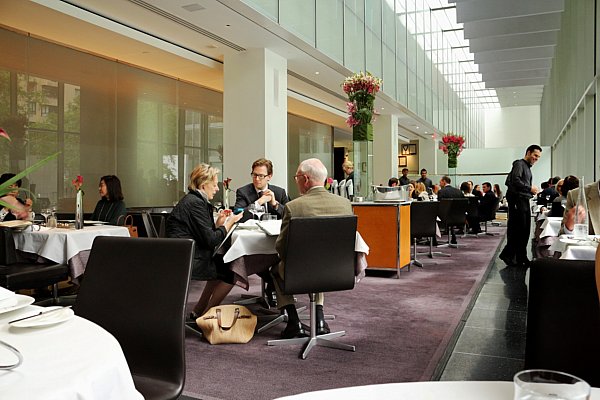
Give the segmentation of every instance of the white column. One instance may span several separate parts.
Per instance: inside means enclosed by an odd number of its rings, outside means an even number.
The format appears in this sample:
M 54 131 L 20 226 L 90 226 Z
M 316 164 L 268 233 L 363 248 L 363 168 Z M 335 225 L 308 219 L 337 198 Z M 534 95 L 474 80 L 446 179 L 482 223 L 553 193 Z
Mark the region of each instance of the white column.
M 250 182 L 251 165 L 256 159 L 264 157 L 272 161 L 274 166 L 272 184 L 287 188 L 287 60 L 267 49 L 248 49 L 247 51 L 228 56 L 224 59 L 224 106 L 223 127 L 224 167 L 223 176 L 232 178 L 231 187 L 236 189 Z
M 373 125 L 373 156 L 372 160 L 373 164 L 373 184 L 378 185 L 382 184 L 386 186 L 390 177 L 397 177 L 398 173 L 398 117 L 395 115 L 379 115 Z
M 438 171 L 437 164 L 437 154 L 438 156 L 437 144 L 438 142 L 430 138 L 426 139 L 421 137 L 419 140 L 419 166 L 418 177 L 420 177 L 420 171 L 423 167 L 428 171 L 428 175 L 447 174 L 447 168 L 442 170 L 443 171 Z M 429 176 L 436 184 L 435 179 L 434 179 Z

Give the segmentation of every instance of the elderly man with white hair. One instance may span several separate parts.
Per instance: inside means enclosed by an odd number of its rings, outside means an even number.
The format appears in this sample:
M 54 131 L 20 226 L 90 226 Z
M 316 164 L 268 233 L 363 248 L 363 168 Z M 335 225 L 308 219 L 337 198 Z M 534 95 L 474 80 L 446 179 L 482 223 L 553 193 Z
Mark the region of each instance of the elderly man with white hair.
M 319 159 L 311 158 L 301 162 L 294 177 L 301 196 L 287 203 L 284 210 L 281 231 L 276 243 L 276 248 L 281 261 L 272 271 L 273 275 L 278 275 L 282 278 L 284 277 L 286 254 L 286 247 L 289 223 L 292 217 L 335 216 L 353 214 L 350 201 L 327 191 L 323 186 L 328 174 L 326 168 Z M 288 317 L 288 324 L 281 334 L 283 339 L 305 336 L 307 335 L 302 326 L 295 307 L 293 296 L 283 294 L 275 279 L 278 308 L 286 310 Z M 323 304 L 323 294 L 319 293 L 316 297 L 317 329 L 317 335 L 329 333 L 329 328 L 324 319 Z

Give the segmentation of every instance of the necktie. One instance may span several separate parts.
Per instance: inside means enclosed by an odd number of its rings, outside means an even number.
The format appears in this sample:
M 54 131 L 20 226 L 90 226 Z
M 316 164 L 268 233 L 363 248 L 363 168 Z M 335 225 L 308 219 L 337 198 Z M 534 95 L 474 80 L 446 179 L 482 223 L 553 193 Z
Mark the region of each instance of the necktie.
M 263 191 L 259 191 L 258 194 L 258 198 L 261 198 L 263 194 Z

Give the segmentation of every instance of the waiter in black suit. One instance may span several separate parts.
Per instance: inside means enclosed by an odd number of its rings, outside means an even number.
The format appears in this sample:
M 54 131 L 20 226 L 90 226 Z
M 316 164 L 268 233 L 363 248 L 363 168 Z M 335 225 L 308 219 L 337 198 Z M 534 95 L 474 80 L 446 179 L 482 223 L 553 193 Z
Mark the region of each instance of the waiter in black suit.
M 273 166 L 271 161 L 264 158 L 260 158 L 253 163 L 251 175 L 253 182 L 237 189 L 236 196 L 235 209 L 240 208 L 244 208 L 244 215 L 240 222 L 243 222 L 253 218 L 252 214 L 248 210 L 249 205 L 255 203 L 262 206 L 267 205 L 267 213 L 277 215 L 278 220 L 282 218 L 284 206 L 289 200 L 287 195 L 285 189 L 269 184 L 273 174 Z

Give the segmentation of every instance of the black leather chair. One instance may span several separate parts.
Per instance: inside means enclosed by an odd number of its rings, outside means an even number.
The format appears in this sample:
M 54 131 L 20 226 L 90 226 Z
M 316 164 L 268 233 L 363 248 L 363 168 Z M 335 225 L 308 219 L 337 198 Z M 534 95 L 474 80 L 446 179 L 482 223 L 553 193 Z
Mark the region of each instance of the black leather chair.
M 146 232 L 148 238 L 158 238 L 159 236 L 158 230 L 157 230 L 152 216 L 149 212 L 145 211 L 141 212 L 142 219 Z
M 417 259 L 418 255 L 425 254 L 432 258 L 434 254 L 449 256 L 449 254 L 432 251 L 432 240 L 435 236 L 437 232 L 437 217 L 439 209 L 439 202 L 435 201 L 415 201 L 411 203 L 410 215 L 411 237 L 413 244 L 412 258 L 409 266 L 414 265 L 422 268 L 423 266 L 422 262 Z M 427 238 L 429 242 L 429 252 L 425 253 L 417 253 L 417 238 Z
M 101 326 L 113 335 L 120 343 L 130 368 L 136 388 L 140 391 L 146 400 L 159 399 L 177 399 L 184 388 L 185 376 L 184 317 L 193 254 L 194 242 L 189 239 L 170 239 L 107 237 L 97 237 L 94 242 L 76 303 L 73 308 L 77 315 L 90 320 Z
M 547 369 L 563 371 L 584 379 L 592 386 L 600 387 L 600 368 L 598 368 L 598 358 L 600 354 L 600 309 L 597 289 L 595 283 L 594 261 L 565 260 L 546 258 L 533 260 L 530 271 L 525 361 L 525 369 Z
M 497 235 L 499 234 L 497 233 L 488 232 L 488 222 L 492 222 L 496 217 L 496 212 L 498 208 L 500 200 L 499 198 L 496 198 L 494 203 L 491 208 L 489 213 L 481 213 L 480 217 L 480 221 L 485 223 L 484 224 L 484 230 L 481 234 L 492 236 Z
M 468 203 L 466 211 L 466 217 L 464 225 L 463 237 L 471 236 L 473 237 L 477 237 L 477 234 L 469 234 L 467 228 L 468 224 L 479 225 L 480 216 L 479 211 L 480 198 L 477 196 L 466 197 Z M 474 228 L 471 225 L 470 228 Z
M 59 304 L 58 291 L 58 282 L 68 279 L 69 273 L 68 265 L 52 263 L 50 264 L 17 262 L 16 250 L 11 228 L 0 228 L 0 286 L 12 291 L 24 289 L 38 289 L 52 286 L 52 304 Z
M 315 299 L 316 293 L 353 289 L 355 281 L 355 244 L 357 221 L 356 216 L 329 216 L 327 217 L 302 217 L 292 218 L 289 225 L 286 248 L 285 273 L 284 281 L 278 282 L 284 293 L 293 295 L 308 293 L 310 298 L 310 337 L 289 339 L 269 340 L 267 345 L 305 344 L 300 357 L 305 360 L 310 350 L 316 345 L 345 350 L 354 351 L 356 347 L 330 340 L 345 335 L 345 330 L 317 336 L 316 331 L 316 306 Z M 310 251 L 306 250 L 309 243 Z
M 449 247 L 458 247 L 458 244 L 451 244 L 451 233 L 454 226 L 464 226 L 468 201 L 466 198 L 451 198 L 449 199 L 445 198 L 440 200 L 439 213 L 438 215 L 442 223 L 445 225 L 448 236 L 448 240 L 447 244 L 440 245 L 440 247 L 444 246 Z

